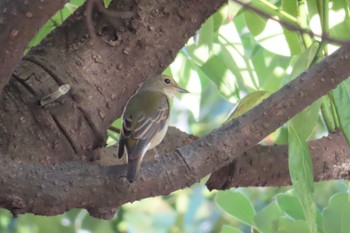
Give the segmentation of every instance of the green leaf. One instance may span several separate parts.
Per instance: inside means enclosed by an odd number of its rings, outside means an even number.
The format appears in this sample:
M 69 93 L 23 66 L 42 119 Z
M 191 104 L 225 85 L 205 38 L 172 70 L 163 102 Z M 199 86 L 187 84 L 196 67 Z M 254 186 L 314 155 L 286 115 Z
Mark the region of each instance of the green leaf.
M 254 92 L 249 94 L 242 99 L 241 100 L 235 109 L 232 113 L 228 118 L 225 123 L 227 123 L 231 121 L 241 115 L 248 111 L 255 106 L 261 103 L 267 96 L 268 92 L 264 91 L 256 91 Z
M 318 15 L 318 11 L 317 2 L 316 0 L 308 0 L 307 2 L 306 0 L 307 6 L 307 8 L 306 8 L 308 12 L 307 13 L 309 18 L 313 17 L 314 15 Z
M 302 53 L 304 49 L 303 42 L 303 41 L 299 32 L 291 31 L 283 27 L 283 30 L 285 38 L 287 42 L 292 55 L 298 55 Z M 297 0 L 282 0 L 282 4 L 281 6 L 282 10 L 293 16 L 298 17 L 298 4 Z
M 282 0 L 282 4 L 281 7 L 283 10 L 291 15 L 295 16 L 296 18 L 298 15 L 298 0 Z
M 266 18 L 259 15 L 250 11 L 245 11 L 244 14 L 246 24 L 252 35 L 256 36 L 260 34 L 264 29 L 266 25 L 267 20 Z
M 235 16 L 236 12 L 232 12 L 232 5 L 231 3 L 230 3 L 225 6 L 225 5 L 222 7 L 212 15 L 213 19 L 213 23 L 214 29 L 213 27 L 214 32 L 217 32 L 221 26 L 227 23 L 228 23 L 228 18 L 230 17 L 229 15 Z M 237 8 L 233 9 L 233 10 L 234 11 Z M 234 2 L 233 5 L 236 5 Z M 239 10 L 238 8 L 237 11 Z
M 233 95 L 237 89 L 236 82 L 231 72 L 226 72 L 229 70 L 228 69 L 223 61 L 219 56 L 216 55 L 211 57 L 208 61 L 201 66 L 202 71 L 214 82 L 220 91 L 220 92 L 224 97 L 228 98 Z
M 279 194 L 276 196 L 279 206 L 284 213 L 288 215 L 288 219 L 293 220 L 300 220 L 305 221 L 305 217 L 303 209 L 303 207 L 300 202 L 298 198 L 294 195 L 294 192 L 289 192 L 285 193 Z M 322 225 L 323 217 L 320 211 L 318 209 L 317 211 L 317 224 L 319 231 L 322 229 Z
M 319 48 L 319 42 L 314 42 L 311 46 L 300 55 L 293 66 L 293 69 L 289 77 L 289 81 L 295 78 L 303 72 L 309 69 L 309 68 L 316 56 Z
M 225 67 L 232 73 L 235 85 L 237 86 L 239 92 L 251 92 L 251 91 L 245 81 L 246 81 L 248 77 L 243 75 L 242 72 L 242 68 L 247 69 L 250 75 L 248 76 L 252 79 L 254 75 L 252 72 L 250 68 L 250 60 L 248 57 L 241 53 L 236 50 L 234 54 L 232 51 L 236 49 L 231 50 L 231 52 L 229 46 L 221 46 L 220 53 L 220 58 L 223 62 L 223 64 L 227 66 Z M 226 74 L 226 79 L 222 79 L 227 83 L 232 83 L 231 85 L 233 84 L 232 80 L 229 79 L 230 76 Z M 239 93 L 237 93 L 236 97 L 239 98 Z M 253 89 L 256 90 L 257 88 Z
M 277 203 L 276 202 L 272 202 L 267 206 L 257 213 L 254 218 L 255 225 L 260 231 L 268 233 L 269 232 L 275 232 L 277 228 L 277 220 L 281 217 L 282 213 L 282 212 Z
M 308 146 L 305 140 L 304 141 L 290 123 L 288 126 L 288 137 L 289 165 L 289 169 L 291 178 L 295 192 L 300 201 L 302 205 L 306 221 L 309 227 L 310 233 L 317 233 L 317 213 L 316 206 L 313 200 L 312 195 L 314 188 L 312 165 L 311 156 L 309 152 Z
M 282 81 L 284 77 L 288 76 L 286 71 L 290 65 L 292 58 L 290 57 L 285 57 L 279 56 L 268 51 L 259 45 L 256 45 L 253 53 L 250 59 L 253 65 L 258 78 L 258 82 L 261 88 L 259 88 L 270 92 L 274 92 L 279 89 L 282 85 Z
M 322 101 L 321 99 L 320 99 L 309 106 L 300 112 L 295 116 L 291 119 L 290 124 L 298 133 L 299 137 L 300 137 L 304 140 L 308 139 L 312 133 L 317 124 L 318 116 L 319 116 L 319 112 Z
M 306 221 L 302 220 L 292 220 L 288 218 L 282 217 L 279 219 L 278 230 L 275 232 L 280 233 L 308 233 L 309 231 L 308 225 Z
M 81 6 L 85 1 L 86 0 L 70 0 L 70 4 L 76 5 L 77 6 Z
M 213 34 L 214 24 L 213 17 L 209 17 L 201 27 L 198 33 L 197 47 L 198 46 L 205 46 L 208 51 L 207 52 L 209 55 L 209 50 L 212 45 L 213 39 Z
M 329 33 L 330 33 L 330 37 L 345 40 L 349 40 L 350 38 L 350 24 L 349 1 L 341 0 L 343 1 L 332 1 L 333 7 L 332 5 L 332 10 L 328 13 L 330 13 L 329 17 L 330 21 L 330 25 L 331 25 Z M 345 17 L 334 17 L 339 15 L 341 14 L 345 14 Z
M 335 118 L 336 116 L 336 114 L 333 115 L 334 104 L 333 103 L 331 100 L 329 95 L 322 97 L 321 110 L 321 114 L 322 112 L 323 119 L 327 128 L 328 132 L 332 132 L 334 131 L 336 127 L 336 123 L 337 119 Z M 331 94 L 331 93 L 332 92 L 328 93 Z
M 306 141 L 302 139 L 290 123 L 288 126 L 289 141 L 288 145 L 289 157 L 289 167 L 291 179 L 296 192 L 297 196 L 309 194 L 313 193 L 314 187 L 312 164 L 311 156 Z
M 221 230 L 220 233 L 241 233 L 243 232 L 231 226 L 227 225 L 223 225 Z
M 283 32 L 287 43 L 290 50 L 291 55 L 297 55 L 301 54 L 304 50 L 303 41 L 299 33 L 291 31 L 287 29 L 283 28 Z
M 113 0 L 104 0 L 103 3 L 104 1 L 104 6 L 107 8 L 111 2 Z
M 69 226 L 65 226 L 61 224 L 63 219 L 63 215 L 60 215 L 52 216 L 49 218 L 45 218 L 31 214 L 28 214 L 24 215 L 20 215 L 17 219 L 17 227 L 22 230 L 18 232 L 30 232 L 34 229 L 40 229 L 40 232 L 60 233 L 63 232 L 71 233 L 75 232 L 73 228 Z
M 325 233 L 333 233 L 337 232 L 346 233 L 350 233 L 350 204 L 349 197 L 350 199 L 349 193 L 338 193 L 333 196 L 330 200 L 328 207 L 325 209 L 323 214 L 324 216 L 323 222 L 324 230 Z
M 228 190 L 226 191 L 221 191 L 217 193 L 216 198 L 216 202 L 220 208 L 222 208 L 224 211 L 238 219 L 240 221 L 247 224 L 252 225 L 254 221 L 255 210 L 252 204 L 248 198 L 243 194 L 240 192 Z
M 231 22 L 238 12 L 242 7 L 242 5 L 238 4 L 232 0 L 228 0 L 227 5 L 227 22 Z
M 343 134 L 344 134 L 347 141 L 348 145 L 350 145 L 350 110 L 349 106 L 350 100 L 350 80 L 349 78 L 344 81 L 338 85 L 336 89 L 332 90 L 335 105 L 337 114 Z
M 311 134 L 317 122 L 319 109 L 322 101 L 317 101 L 296 115 L 290 122 L 291 126 L 297 131 L 299 136 L 305 141 Z M 292 80 L 303 72 L 309 69 L 309 68 L 316 56 L 319 47 L 319 43 L 315 42 L 302 54 L 298 58 L 293 66 L 293 70 L 289 77 L 289 80 Z M 302 96 L 299 97 L 302 98 Z
M 298 198 L 294 195 L 290 193 L 284 193 L 276 195 L 277 201 L 281 209 L 282 210 L 288 215 L 295 220 L 305 220 L 305 216 L 303 210 L 303 208 Z

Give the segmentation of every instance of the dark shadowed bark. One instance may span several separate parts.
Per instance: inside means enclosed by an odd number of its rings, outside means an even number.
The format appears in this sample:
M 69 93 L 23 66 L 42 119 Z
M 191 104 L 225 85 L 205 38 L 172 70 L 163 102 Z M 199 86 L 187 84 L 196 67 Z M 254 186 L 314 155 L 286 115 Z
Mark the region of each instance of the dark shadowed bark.
M 0 99 L 0 175 L 0 206 L 10 209 L 14 213 L 32 213 L 46 215 L 58 214 L 73 208 L 87 208 L 94 216 L 108 218 L 114 214 L 110 207 L 117 207 L 124 203 L 158 195 L 164 195 L 181 188 L 193 184 L 208 174 L 228 165 L 234 159 L 238 160 L 242 158 L 243 153 L 304 108 L 333 88 L 350 75 L 350 45 L 346 44 L 335 53 L 284 87 L 258 106 L 245 115 L 197 140 L 173 129 L 169 132 L 164 143 L 166 150 L 159 150 L 164 155 L 158 160 L 147 159 L 143 164 L 141 179 L 130 185 L 124 177 L 126 165 L 112 165 L 116 159 L 111 159 L 112 154 L 116 152 L 116 148 L 104 148 L 107 129 L 112 121 L 120 115 L 127 100 L 148 76 L 161 72 L 172 60 L 178 51 L 200 26 L 224 1 L 197 0 L 189 1 L 154 1 L 150 0 L 138 1 L 125 1 L 112 1 L 109 11 L 114 12 L 128 12 L 127 16 L 118 14 L 102 14 L 95 10 L 92 15 L 94 31 L 98 34 L 90 39 L 83 8 L 79 10 L 23 59 L 17 68 L 10 82 L 4 89 Z M 69 84 L 72 90 L 65 96 L 55 102 L 42 107 L 38 106 L 38 99 L 54 91 L 62 84 Z M 101 157 L 101 164 L 89 161 Z M 303 102 L 299 101 L 302 96 Z

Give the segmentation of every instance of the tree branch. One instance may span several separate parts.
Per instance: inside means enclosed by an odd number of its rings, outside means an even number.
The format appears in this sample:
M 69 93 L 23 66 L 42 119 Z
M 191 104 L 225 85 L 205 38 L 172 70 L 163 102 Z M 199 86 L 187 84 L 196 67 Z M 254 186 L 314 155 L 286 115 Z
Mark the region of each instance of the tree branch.
M 32 0 L 25 3 L 27 1 L 10 0 L 12 1 L 1 1 L 0 6 L 0 43 L 2 47 L 0 51 L 0 91 L 7 84 L 14 69 L 17 64 L 23 56 L 24 50 L 39 28 L 55 13 L 63 7 L 68 0 L 49 0 L 45 1 L 39 0 Z
M 135 182 L 131 184 L 125 179 L 125 166 L 108 166 L 92 165 L 80 162 L 69 162 L 52 166 L 44 166 L 5 159 L 0 160 L 1 191 L 0 196 L 0 204 L 15 213 L 24 213 L 28 212 L 48 215 L 61 213 L 72 208 L 92 208 L 117 207 L 124 203 L 158 195 L 165 195 L 171 192 L 193 184 L 205 176 L 223 166 L 227 165 L 233 160 L 241 157 L 243 153 L 300 111 L 322 96 L 350 75 L 350 43 L 347 43 L 334 53 L 318 64 L 289 83 L 252 110 L 206 136 L 192 143 L 167 153 L 157 161 L 147 161 L 143 164 L 141 178 Z M 299 101 L 300 97 L 304 101 Z
M 241 156 L 228 165 L 211 174 L 210 178 L 206 184 L 209 190 L 218 189 L 227 189 L 233 187 L 264 186 L 285 186 L 291 184 L 288 165 L 288 145 L 270 146 L 266 146 L 256 145 Z M 309 148 L 313 158 L 313 169 L 315 181 L 320 181 L 336 179 L 350 179 L 350 149 L 343 135 L 338 131 L 326 137 L 309 142 Z
M 347 40 L 344 40 L 336 38 L 331 37 L 327 34 L 324 34 L 320 35 L 316 34 L 310 29 L 306 28 L 302 28 L 298 25 L 293 24 L 280 19 L 275 18 L 267 13 L 253 6 L 249 3 L 246 3 L 240 0 L 232 0 L 235 2 L 240 5 L 246 9 L 251 11 L 262 16 L 266 18 L 274 21 L 278 23 L 285 28 L 291 31 L 295 31 L 300 33 L 301 34 L 307 34 L 311 36 L 312 37 L 317 37 L 321 39 L 330 43 L 341 45 L 347 42 Z
M 0 146 L 0 153 L 18 159 L 45 164 L 53 164 L 69 160 L 93 160 L 95 156 L 95 150 L 104 146 L 106 137 L 106 132 L 112 122 L 121 115 L 123 109 L 128 99 L 145 79 L 160 72 L 174 59 L 177 52 L 198 29 L 204 20 L 216 11 L 225 1 L 197 0 L 189 0 L 176 1 L 172 0 L 160 1 L 147 0 L 143 1 L 129 0 L 131 1 L 112 1 L 108 10 L 119 12 L 133 12 L 132 17 L 116 17 L 112 14 L 104 14 L 95 9 L 91 9 L 91 15 L 97 38 L 94 41 L 90 40 L 88 27 L 86 23 L 84 6 L 78 10 L 27 55 L 16 69 L 13 79 L 5 89 L 0 98 L 0 137 L 5 141 L 4 146 Z M 69 84 L 71 89 L 68 94 L 53 103 L 40 109 L 36 104 L 39 99 L 51 93 L 64 84 Z M 25 149 L 31 156 L 23 155 L 22 141 L 26 142 Z M 17 128 L 18 122 L 27 122 Z

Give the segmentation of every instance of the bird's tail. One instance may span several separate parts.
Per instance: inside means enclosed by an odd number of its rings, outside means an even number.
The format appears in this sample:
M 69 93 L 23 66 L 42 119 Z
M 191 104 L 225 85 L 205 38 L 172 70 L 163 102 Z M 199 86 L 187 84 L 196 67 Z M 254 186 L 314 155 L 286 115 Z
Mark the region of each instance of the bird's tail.
M 128 160 L 127 174 L 127 178 L 130 183 L 131 183 L 136 180 L 139 174 L 140 167 L 142 158 L 142 155 L 140 155 L 138 156 Z
M 124 152 L 125 141 L 122 137 L 119 141 L 118 152 L 118 157 L 120 160 L 123 156 Z
M 141 140 L 137 142 L 136 146 L 131 149 L 130 154 L 128 149 L 128 163 L 127 174 L 127 178 L 129 181 L 131 183 L 137 179 L 138 175 L 141 165 L 142 160 L 144 155 L 148 149 L 148 141 L 144 140 Z

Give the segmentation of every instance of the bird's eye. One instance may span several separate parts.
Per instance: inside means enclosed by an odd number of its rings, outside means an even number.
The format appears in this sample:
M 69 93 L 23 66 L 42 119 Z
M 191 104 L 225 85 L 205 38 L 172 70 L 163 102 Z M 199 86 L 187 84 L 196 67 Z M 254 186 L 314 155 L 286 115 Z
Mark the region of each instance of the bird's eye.
M 171 83 L 170 79 L 166 78 L 164 80 L 165 84 L 170 84 Z

